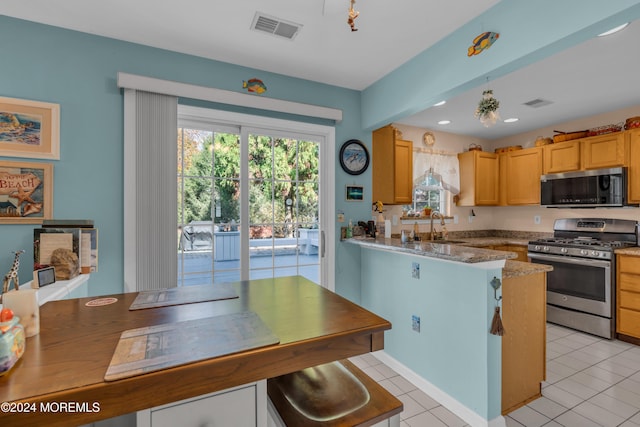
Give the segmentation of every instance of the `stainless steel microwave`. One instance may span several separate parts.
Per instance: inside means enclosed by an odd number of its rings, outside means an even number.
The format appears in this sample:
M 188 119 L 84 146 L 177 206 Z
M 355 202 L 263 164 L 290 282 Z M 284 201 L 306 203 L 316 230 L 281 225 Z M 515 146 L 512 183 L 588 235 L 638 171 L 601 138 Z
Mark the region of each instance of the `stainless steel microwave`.
M 541 206 L 560 208 L 564 207 L 568 208 L 589 207 L 619 207 L 627 205 L 627 169 L 623 167 L 614 168 L 541 175 Z

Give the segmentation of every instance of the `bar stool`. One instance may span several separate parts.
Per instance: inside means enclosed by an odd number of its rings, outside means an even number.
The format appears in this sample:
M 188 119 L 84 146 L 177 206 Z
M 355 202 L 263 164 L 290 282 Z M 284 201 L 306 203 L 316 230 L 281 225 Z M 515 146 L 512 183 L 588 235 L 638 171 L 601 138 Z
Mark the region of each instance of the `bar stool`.
M 317 366 L 267 380 L 267 387 L 269 399 L 269 427 L 399 427 L 401 413 L 403 409 L 403 403 L 347 360 L 343 360 Z

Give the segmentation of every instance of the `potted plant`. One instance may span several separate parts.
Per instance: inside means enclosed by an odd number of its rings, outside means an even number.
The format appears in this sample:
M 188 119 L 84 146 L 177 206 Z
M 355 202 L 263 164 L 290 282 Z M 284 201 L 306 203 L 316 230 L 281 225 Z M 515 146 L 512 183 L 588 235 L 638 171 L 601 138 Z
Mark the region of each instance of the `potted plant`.
M 483 97 L 476 108 L 475 115 L 486 128 L 496 123 L 499 118 L 498 110 L 499 106 L 499 101 L 493 97 L 493 90 L 485 90 L 483 93 Z

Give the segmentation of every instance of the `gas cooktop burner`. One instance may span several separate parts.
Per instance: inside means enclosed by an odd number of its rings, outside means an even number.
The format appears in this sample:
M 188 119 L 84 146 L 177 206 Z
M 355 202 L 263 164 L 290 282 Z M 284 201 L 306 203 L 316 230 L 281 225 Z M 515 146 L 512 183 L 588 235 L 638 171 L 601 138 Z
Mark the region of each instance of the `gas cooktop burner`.
M 634 246 L 638 243 L 637 228 L 637 222 L 629 220 L 601 219 L 558 219 L 554 225 L 554 236 L 529 242 L 528 248 L 531 253 L 570 256 L 585 258 L 612 259 L 614 250 L 620 248 Z

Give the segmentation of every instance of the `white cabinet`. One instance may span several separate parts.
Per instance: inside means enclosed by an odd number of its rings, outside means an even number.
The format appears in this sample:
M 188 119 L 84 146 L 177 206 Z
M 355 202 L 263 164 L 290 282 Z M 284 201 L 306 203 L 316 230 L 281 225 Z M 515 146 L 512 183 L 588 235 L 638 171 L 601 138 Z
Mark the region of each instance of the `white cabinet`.
M 263 427 L 267 426 L 267 404 L 266 379 L 255 383 L 246 384 L 241 386 L 144 410 L 137 413 L 137 427 Z

